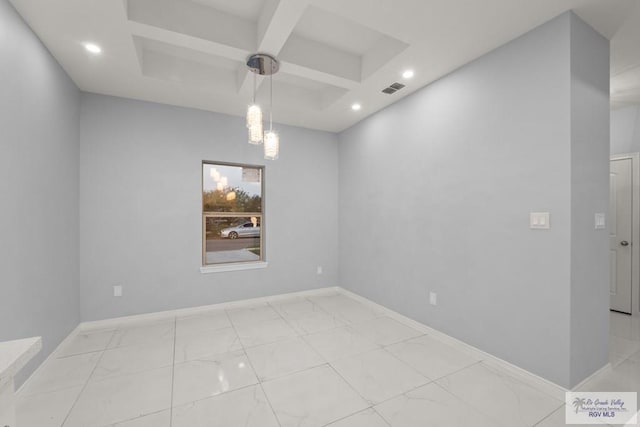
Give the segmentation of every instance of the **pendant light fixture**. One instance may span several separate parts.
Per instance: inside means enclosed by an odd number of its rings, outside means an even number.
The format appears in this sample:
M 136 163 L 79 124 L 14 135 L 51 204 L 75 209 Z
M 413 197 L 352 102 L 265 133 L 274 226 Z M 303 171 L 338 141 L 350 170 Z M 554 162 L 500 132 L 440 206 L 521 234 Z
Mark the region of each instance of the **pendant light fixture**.
M 259 144 L 264 141 L 264 155 L 265 159 L 274 160 L 278 158 L 279 152 L 279 136 L 273 129 L 272 121 L 273 101 L 273 76 L 279 69 L 279 63 L 275 58 L 269 55 L 259 53 L 250 56 L 247 61 L 247 66 L 250 71 L 254 73 L 254 102 L 249 108 L 247 114 L 247 126 L 249 134 L 249 142 L 253 144 Z M 256 91 L 256 79 L 258 74 L 270 77 L 270 117 L 269 130 L 263 133 L 262 111 L 255 101 Z
M 257 77 L 254 73 L 253 80 L 253 103 L 248 107 L 246 125 L 248 129 L 248 142 L 251 144 L 260 144 L 263 140 L 263 116 L 261 108 L 256 102 L 256 81 Z
M 265 132 L 264 137 L 264 155 L 265 159 L 274 160 L 278 159 L 279 151 L 279 136 L 273 129 L 272 117 L 273 105 L 273 89 L 272 74 L 270 77 L 270 109 L 269 126 L 269 130 Z

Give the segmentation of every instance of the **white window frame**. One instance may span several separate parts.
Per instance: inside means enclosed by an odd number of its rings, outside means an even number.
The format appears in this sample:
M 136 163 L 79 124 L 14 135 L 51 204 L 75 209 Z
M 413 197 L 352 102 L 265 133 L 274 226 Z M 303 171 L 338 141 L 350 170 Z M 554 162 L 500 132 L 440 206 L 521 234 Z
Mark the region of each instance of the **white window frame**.
M 201 237 L 202 243 L 202 255 L 200 271 L 204 274 L 233 271 L 249 270 L 256 269 L 265 268 L 269 265 L 266 260 L 265 247 L 265 192 L 265 165 L 257 165 L 203 160 L 201 164 L 201 203 L 202 233 Z M 261 170 L 261 212 L 204 212 L 204 173 L 205 165 L 237 167 L 257 169 Z M 206 264 L 206 221 L 208 217 L 257 217 L 260 224 L 260 260 L 256 261 L 239 261 L 215 264 Z

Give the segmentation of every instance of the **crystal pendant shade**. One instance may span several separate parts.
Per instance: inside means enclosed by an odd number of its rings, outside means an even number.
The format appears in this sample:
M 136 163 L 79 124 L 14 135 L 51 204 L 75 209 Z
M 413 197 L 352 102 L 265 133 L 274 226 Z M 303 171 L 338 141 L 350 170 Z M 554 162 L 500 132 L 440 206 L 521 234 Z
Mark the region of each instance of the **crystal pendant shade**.
M 248 130 L 248 142 L 251 144 L 258 144 L 262 143 L 263 139 L 263 117 L 261 108 L 257 104 L 253 104 L 248 107 L 247 113 L 247 121 L 246 125 Z
M 279 136 L 275 131 L 271 130 L 264 133 L 264 155 L 265 159 L 272 160 L 276 160 L 279 155 Z
M 249 70 L 254 75 L 253 88 L 253 103 L 249 107 L 247 111 L 247 117 L 248 141 L 252 144 L 259 144 L 264 142 L 264 155 L 265 159 L 274 160 L 278 158 L 279 154 L 279 137 L 277 133 L 273 131 L 273 74 L 278 72 L 280 65 L 278 61 L 272 56 L 262 53 L 257 53 L 249 56 L 246 64 Z M 256 81 L 257 75 L 264 76 L 269 76 L 269 84 L 270 88 L 269 93 L 270 98 L 269 121 L 269 130 L 264 132 L 263 121 L 263 115 L 262 111 L 255 101 L 256 97 L 257 85 Z

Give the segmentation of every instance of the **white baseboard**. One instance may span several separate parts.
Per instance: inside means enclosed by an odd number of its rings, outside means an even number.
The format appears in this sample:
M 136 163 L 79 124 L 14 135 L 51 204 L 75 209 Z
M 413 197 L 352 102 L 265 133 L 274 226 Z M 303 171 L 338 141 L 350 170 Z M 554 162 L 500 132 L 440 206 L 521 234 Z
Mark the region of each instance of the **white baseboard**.
M 197 315 L 212 310 L 247 306 L 270 302 L 275 302 L 294 297 L 302 297 L 334 294 L 339 292 L 338 287 L 329 287 L 272 296 L 256 298 L 202 306 L 136 315 L 94 321 L 82 322 L 74 328 L 34 371 L 16 391 L 16 396 L 27 387 L 27 386 L 50 360 L 56 359 L 60 351 L 65 345 L 76 337 L 79 333 L 104 330 L 114 329 L 125 326 L 134 326 L 138 323 L 142 323 L 152 321 L 170 320 L 176 317 L 185 317 Z
M 80 331 L 91 331 L 108 329 L 126 326 L 133 326 L 137 323 L 142 323 L 152 321 L 172 320 L 176 317 L 187 317 L 196 315 L 213 310 L 225 309 L 248 306 L 267 303 L 290 298 L 323 295 L 340 292 L 337 287 L 329 287 L 277 295 L 248 299 L 195 307 L 186 308 L 143 314 L 93 321 L 83 322 L 78 327 Z
M 612 366 L 611 363 L 607 363 L 607 364 L 598 370 L 578 384 L 574 387 L 573 387 L 572 391 L 582 391 L 581 389 L 589 382 L 593 380 L 602 375 L 606 375 L 607 374 L 612 370 Z
M 564 401 L 567 389 L 502 359 L 485 352 L 435 329 L 409 318 L 359 295 L 340 287 L 329 287 L 264 297 L 248 299 L 202 306 L 151 313 L 80 323 L 57 347 L 24 383 L 16 393 L 20 393 L 31 380 L 49 360 L 54 359 L 61 348 L 79 333 L 91 331 L 114 329 L 120 327 L 130 327 L 140 323 L 152 321 L 172 320 L 178 317 L 189 317 L 213 310 L 238 308 L 260 304 L 276 302 L 287 299 L 341 293 L 365 304 L 406 325 L 422 332 L 475 358 L 489 365 L 506 371 L 510 374 L 526 382 L 541 391 L 559 400 Z M 591 380 L 610 371 L 612 366 L 608 364 L 602 368 L 576 386 L 572 390 L 578 390 Z
M 511 375 L 524 381 L 541 391 L 561 401 L 565 401 L 565 394 L 568 390 L 561 386 L 519 367 L 450 336 L 428 326 L 409 318 L 372 301 L 368 299 L 343 288 L 338 288 L 341 293 L 383 312 L 388 316 L 408 326 L 418 330 L 473 357 L 482 361 L 490 366 L 507 371 Z

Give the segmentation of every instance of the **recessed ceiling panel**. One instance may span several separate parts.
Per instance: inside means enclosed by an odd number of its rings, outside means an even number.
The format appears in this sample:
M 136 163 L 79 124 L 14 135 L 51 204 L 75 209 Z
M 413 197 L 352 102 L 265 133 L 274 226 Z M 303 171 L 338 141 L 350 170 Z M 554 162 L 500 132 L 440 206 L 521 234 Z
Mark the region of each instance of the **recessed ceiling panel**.
M 241 49 L 255 50 L 257 33 L 255 23 L 241 18 L 220 10 L 187 0 L 128 0 L 128 19 L 135 22 L 210 41 Z
M 349 92 L 348 90 L 340 87 L 291 74 L 284 72 L 280 72 L 274 76 L 274 83 L 301 89 L 314 94 L 313 109 L 323 110 L 329 107 Z M 262 86 L 267 87 L 264 83 Z
M 344 89 L 325 85 L 306 84 L 300 81 L 297 78 L 291 79 L 287 76 L 283 76 L 273 81 L 274 113 L 289 109 L 298 109 L 303 108 L 319 113 L 334 103 L 348 92 Z M 257 101 L 263 105 L 268 105 L 270 98 L 270 84 L 266 82 L 261 85 L 257 95 Z M 277 121 L 277 114 L 275 118 Z
M 273 76 L 274 81 L 278 82 L 282 82 L 288 84 L 297 86 L 313 91 L 321 91 L 331 86 L 314 80 L 301 77 L 293 74 L 289 74 L 285 72 L 279 72 Z M 264 82 L 268 84 L 268 81 Z
M 283 54 L 291 61 L 301 65 L 308 64 L 312 67 L 318 69 L 322 68 L 328 72 L 347 78 L 353 79 L 360 82 L 376 72 L 393 58 L 406 49 L 409 45 L 399 40 L 362 25 L 333 13 L 311 5 L 303 15 L 283 49 Z M 314 52 L 314 55 L 305 55 L 305 52 Z
M 170 82 L 205 88 L 220 93 L 226 93 L 231 94 L 235 93 L 235 80 L 238 70 L 243 64 L 224 58 L 152 40 L 137 37 L 133 40 L 139 53 L 142 74 L 148 77 L 165 80 Z
M 355 22 L 314 6 L 310 6 L 304 14 L 296 26 L 293 33 L 303 38 L 317 41 L 333 48 L 359 56 L 363 55 L 374 47 L 384 35 L 374 30 L 363 26 Z
M 332 47 L 317 41 L 303 38 L 293 34 L 287 41 L 279 56 L 281 60 L 340 77 L 356 82 L 360 81 L 362 69 L 362 57 Z
M 265 0 L 191 0 L 192 2 L 227 13 L 227 14 L 241 18 L 241 19 L 253 22 L 257 22 L 265 3 Z
M 245 67 L 243 63 L 220 56 L 208 54 L 198 51 L 154 40 L 138 37 L 134 37 L 134 42 L 138 44 L 142 47 L 143 51 L 159 53 L 175 57 L 184 60 L 198 62 L 213 67 L 235 72 L 241 67 Z

